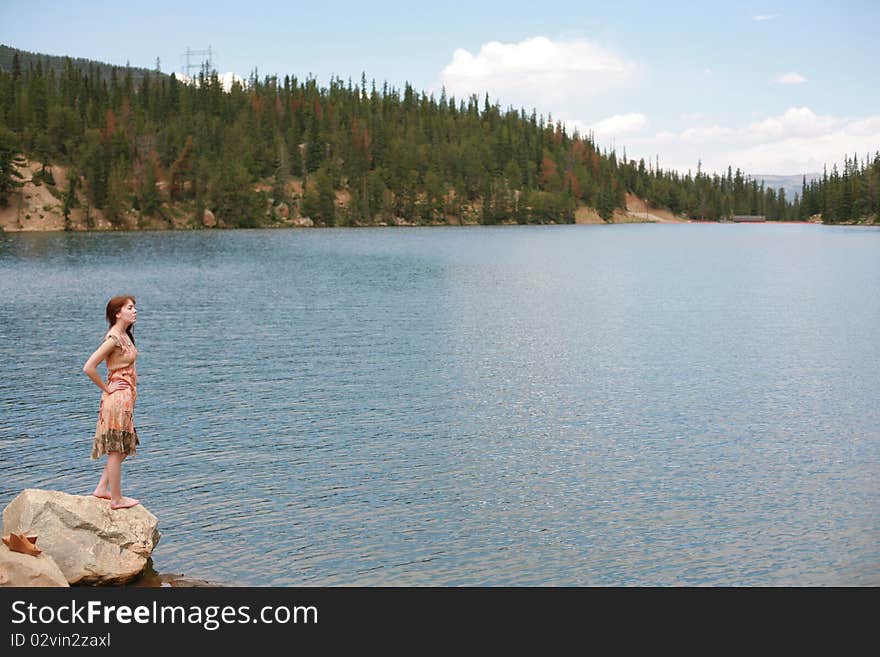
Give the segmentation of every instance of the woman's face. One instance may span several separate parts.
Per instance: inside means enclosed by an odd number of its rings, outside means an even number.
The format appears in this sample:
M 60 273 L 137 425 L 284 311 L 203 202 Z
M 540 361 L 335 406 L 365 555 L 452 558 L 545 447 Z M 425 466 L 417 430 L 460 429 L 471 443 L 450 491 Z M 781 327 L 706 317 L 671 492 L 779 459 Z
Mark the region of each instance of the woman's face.
M 129 298 L 116 315 L 117 319 L 120 319 L 128 324 L 133 324 L 137 318 L 137 311 L 134 302 Z

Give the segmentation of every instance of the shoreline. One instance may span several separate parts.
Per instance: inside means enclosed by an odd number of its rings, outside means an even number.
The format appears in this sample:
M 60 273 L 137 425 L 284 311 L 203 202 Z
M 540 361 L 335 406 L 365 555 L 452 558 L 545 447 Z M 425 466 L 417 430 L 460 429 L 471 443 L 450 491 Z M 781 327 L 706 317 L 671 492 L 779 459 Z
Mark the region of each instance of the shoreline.
M 619 226 L 636 224 L 675 225 L 687 224 L 710 225 L 807 225 L 833 227 L 880 227 L 880 223 L 854 222 L 829 223 L 802 221 L 731 222 L 691 220 L 674 222 L 645 220 L 643 221 L 613 222 L 589 224 L 577 223 L 540 223 L 521 224 L 514 222 L 493 224 L 467 223 L 454 224 L 444 223 L 418 224 L 362 224 L 331 226 L 319 226 L 307 227 L 291 225 L 272 225 L 244 228 L 162 228 L 158 227 L 140 228 L 96 228 L 67 230 L 54 228 L 42 229 L 11 229 L 0 226 L 0 234 L 46 234 L 55 233 L 70 234 L 153 233 L 225 232 L 248 231 L 351 229 L 398 228 L 417 228 L 522 227 L 593 226 Z
M 489 224 L 479 222 L 479 202 L 470 206 L 458 216 L 447 214 L 428 222 L 415 222 L 399 216 L 392 216 L 383 221 L 325 226 L 316 226 L 309 217 L 300 215 L 298 200 L 276 203 L 270 199 L 261 225 L 246 228 L 232 226 L 205 208 L 202 218 L 193 214 L 196 209 L 193 203 L 182 201 L 166 203 L 158 216 L 141 214 L 133 209 L 125 210 L 115 223 L 106 218 L 103 210 L 90 207 L 81 192 L 77 190 L 77 202 L 65 220 L 61 201 L 66 189 L 64 184 L 50 184 L 39 178 L 41 164 L 28 159 L 19 169 L 24 178 L 19 191 L 10 197 L 10 202 L 0 209 L 0 233 L 82 233 L 223 230 L 269 230 L 289 228 L 368 228 L 391 227 L 484 226 L 618 225 L 628 224 L 747 223 L 712 220 L 691 219 L 668 209 L 654 206 L 631 192 L 625 193 L 625 207 L 615 208 L 609 220 L 605 221 L 594 207 L 578 204 L 570 222 L 547 221 L 522 223 L 512 220 Z M 769 221 L 749 223 L 844 226 L 879 226 L 880 219 L 866 217 L 861 220 L 832 223 L 814 221 L 821 215 L 814 215 L 812 221 Z M 294 180 L 288 184 L 290 199 L 300 199 L 302 193 L 301 182 Z M 49 169 L 59 181 L 67 180 L 67 167 L 55 164 Z M 345 214 L 347 198 L 345 192 L 336 192 L 337 211 Z

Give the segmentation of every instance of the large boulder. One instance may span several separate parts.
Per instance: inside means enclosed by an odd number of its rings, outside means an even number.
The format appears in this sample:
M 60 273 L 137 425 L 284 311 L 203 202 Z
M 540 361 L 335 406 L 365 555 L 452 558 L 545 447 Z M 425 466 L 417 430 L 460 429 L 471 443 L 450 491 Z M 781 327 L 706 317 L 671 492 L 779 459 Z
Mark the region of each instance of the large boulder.
M 68 581 L 53 559 L 45 552 L 36 556 L 21 553 L 10 550 L 5 544 L 0 543 L 0 587 L 69 587 Z
M 125 509 L 111 510 L 109 501 L 91 496 L 78 496 L 56 491 L 36 489 L 25 489 L 3 511 L 3 534 L 22 533 L 38 536 L 37 546 L 53 559 L 69 583 L 120 584 L 133 580 L 143 571 L 152 552 L 160 537 L 157 518 L 142 505 Z
M 215 216 L 211 210 L 205 208 L 202 221 L 203 225 L 208 228 L 213 228 L 217 226 L 217 220 Z
M 294 226 L 299 227 L 313 227 L 315 222 L 309 217 L 299 217 L 294 220 Z

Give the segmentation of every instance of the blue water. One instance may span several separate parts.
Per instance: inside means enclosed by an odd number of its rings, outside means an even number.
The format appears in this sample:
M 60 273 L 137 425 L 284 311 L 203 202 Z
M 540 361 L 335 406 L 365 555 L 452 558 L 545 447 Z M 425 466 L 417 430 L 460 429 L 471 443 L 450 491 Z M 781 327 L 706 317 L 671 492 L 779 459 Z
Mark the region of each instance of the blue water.
M 124 489 L 159 517 L 162 538 L 153 555 L 155 569 L 232 585 L 880 585 L 880 229 L 794 225 L 624 225 L 620 226 L 472 227 L 48 234 L 0 234 L 0 506 L 29 486 L 86 494 L 92 490 L 104 463 L 88 460 L 101 392 L 80 370 L 106 329 L 102 311 L 110 295 L 128 293 L 137 297 L 138 397 L 135 416 L 142 447 L 124 466 Z

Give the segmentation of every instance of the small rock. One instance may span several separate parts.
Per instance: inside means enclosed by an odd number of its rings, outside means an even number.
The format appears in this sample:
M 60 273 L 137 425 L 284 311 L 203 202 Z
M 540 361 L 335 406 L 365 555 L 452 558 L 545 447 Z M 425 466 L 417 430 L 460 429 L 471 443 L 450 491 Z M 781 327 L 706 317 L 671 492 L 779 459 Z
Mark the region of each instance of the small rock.
M 45 553 L 36 556 L 32 556 L 12 551 L 5 545 L 0 542 L 0 587 L 69 587 L 68 581 L 53 559 Z
M 208 228 L 212 228 L 217 226 L 217 221 L 213 212 L 206 208 L 203 215 L 203 225 Z
M 314 223 L 312 219 L 308 217 L 299 217 L 294 220 L 294 225 L 300 227 L 313 227 Z

